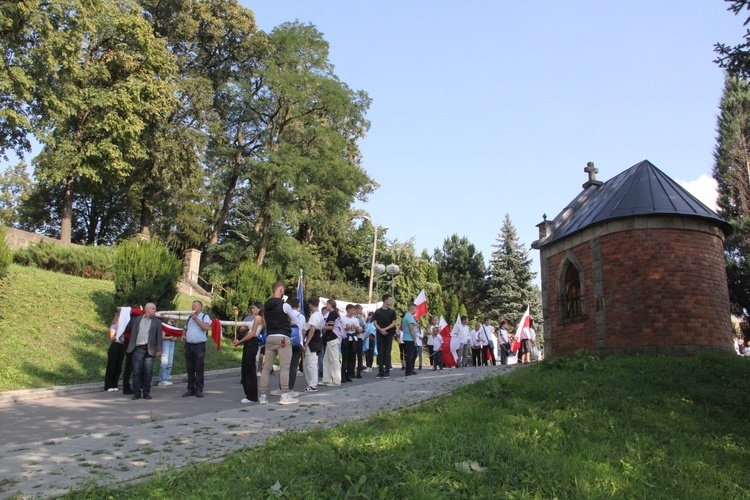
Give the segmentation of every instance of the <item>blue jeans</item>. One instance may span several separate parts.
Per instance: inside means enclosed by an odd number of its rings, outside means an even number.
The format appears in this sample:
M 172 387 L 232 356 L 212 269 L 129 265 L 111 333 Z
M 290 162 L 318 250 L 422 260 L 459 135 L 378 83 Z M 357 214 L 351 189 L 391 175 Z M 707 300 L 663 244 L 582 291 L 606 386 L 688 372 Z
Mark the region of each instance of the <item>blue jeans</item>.
M 162 351 L 160 365 L 160 373 L 159 382 L 169 381 L 173 362 L 175 343 L 173 340 L 163 340 L 162 345 Z
M 146 346 L 137 346 L 132 352 L 133 376 L 133 389 L 137 395 L 142 392 L 149 395 L 151 386 L 153 371 L 154 357 L 149 355 Z

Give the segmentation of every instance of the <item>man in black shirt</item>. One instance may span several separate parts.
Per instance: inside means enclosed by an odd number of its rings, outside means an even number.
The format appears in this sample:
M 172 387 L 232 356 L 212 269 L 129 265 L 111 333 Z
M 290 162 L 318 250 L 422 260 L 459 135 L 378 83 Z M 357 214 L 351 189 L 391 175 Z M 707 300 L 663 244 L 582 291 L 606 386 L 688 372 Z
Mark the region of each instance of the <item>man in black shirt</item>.
M 389 294 L 385 294 L 382 298 L 383 306 L 376 310 L 373 316 L 374 325 L 378 333 L 376 337 L 377 341 L 378 355 L 377 359 L 379 372 L 376 378 L 390 378 L 391 354 L 392 344 L 396 329 L 396 321 L 397 317 L 395 312 L 391 307 L 393 303 L 393 297 Z

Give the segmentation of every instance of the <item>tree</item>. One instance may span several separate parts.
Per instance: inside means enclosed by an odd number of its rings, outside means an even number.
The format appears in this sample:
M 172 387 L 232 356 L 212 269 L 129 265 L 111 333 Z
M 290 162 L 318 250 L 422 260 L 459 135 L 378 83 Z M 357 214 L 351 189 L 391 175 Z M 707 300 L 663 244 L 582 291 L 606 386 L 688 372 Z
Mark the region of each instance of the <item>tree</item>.
M 31 131 L 31 124 L 28 117 L 27 110 L 34 84 L 25 69 L 26 57 L 34 43 L 33 28 L 40 10 L 39 0 L 13 0 L 0 3 L 0 157 L 8 159 L 6 152 L 10 150 L 21 156 L 30 149 L 28 135 Z
M 70 242 L 75 189 L 80 181 L 92 183 L 98 186 L 125 181 L 131 175 L 133 163 L 148 157 L 149 153 L 142 136 L 157 122 L 163 121 L 176 105 L 171 77 L 176 66 L 163 41 L 155 37 L 137 4 L 124 0 L 116 2 L 105 0 L 51 0 L 39 4 L 40 11 L 32 29 L 35 42 L 26 58 L 27 73 L 34 82 L 30 106 L 31 122 L 44 149 L 34 161 L 36 178 L 63 186 L 60 237 L 63 242 Z
M 445 294 L 445 302 L 453 295 L 456 295 L 458 302 L 473 314 L 478 314 L 483 304 L 483 299 L 486 288 L 486 266 L 481 252 L 477 252 L 475 246 L 466 238 L 455 234 L 444 240 L 442 250 L 434 249 L 434 260 L 437 267 L 440 283 Z M 450 310 L 452 315 L 457 311 Z
M 29 196 L 34 184 L 28 173 L 24 162 L 20 162 L 13 167 L 9 167 L 4 171 L 0 177 L 0 225 L 18 227 L 20 220 L 20 213 L 21 205 Z
M 731 306 L 734 314 L 747 316 L 750 311 L 750 262 L 747 258 L 750 254 L 750 86 L 747 81 L 738 77 L 728 76 L 725 81 L 725 86 L 720 105 L 717 145 L 714 154 L 715 162 L 713 173 L 718 185 L 718 196 L 717 203 L 720 215 L 732 224 L 733 232 L 725 239 L 725 253 Z
M 738 76 L 744 78 L 750 77 L 750 29 L 747 29 L 744 37 L 744 42 L 732 47 L 722 43 L 715 43 L 715 52 L 719 55 L 715 62 L 721 67 L 727 70 L 730 75 Z M 738 15 L 744 10 L 750 11 L 750 0 L 734 0 L 728 9 Z M 746 27 L 750 22 L 750 16 L 743 23 Z
M 223 92 L 232 80 L 241 78 L 257 59 L 255 46 L 257 29 L 252 11 L 238 4 L 236 0 L 200 0 L 192 2 L 153 0 L 140 0 L 141 4 L 156 36 L 164 40 L 177 63 L 176 97 L 180 104 L 163 122 L 154 123 L 146 136 L 149 156 L 136 165 L 137 177 L 134 186 L 140 201 L 140 234 L 147 237 L 153 228 L 156 233 L 176 246 L 205 246 L 207 236 L 209 245 L 216 245 L 223 220 L 212 228 L 211 189 L 222 188 L 226 172 L 205 172 L 206 183 L 201 167 L 211 164 L 211 158 L 206 156 L 206 149 L 211 142 L 220 142 L 224 132 L 233 130 Z
M 284 23 L 269 34 L 257 68 L 252 68 L 241 81 L 235 81 L 227 93 L 230 112 L 237 127 L 224 142 L 240 149 L 238 159 L 225 155 L 227 168 L 233 175 L 224 176 L 225 195 L 215 220 L 214 235 L 221 232 L 222 215 L 229 212 L 229 206 L 235 201 L 231 195 L 236 189 L 242 210 L 241 217 L 252 221 L 252 234 L 242 235 L 254 244 L 258 263 L 262 264 L 275 238 L 288 234 L 298 234 L 303 244 L 312 243 L 315 228 L 325 227 L 333 217 L 343 215 L 355 199 L 363 200 L 376 185 L 362 168 L 357 141 L 364 136 L 370 124 L 363 118 L 371 100 L 363 91 L 355 92 L 337 78 L 328 59 L 328 44 L 314 26 L 297 23 Z
M 506 214 L 501 230 L 497 238 L 490 261 L 488 277 L 489 285 L 485 302 L 485 310 L 487 315 L 495 321 L 506 319 L 511 325 L 521 316 L 528 305 L 539 332 L 541 328 L 542 310 L 539 298 L 539 289 L 532 282 L 536 274 L 531 271 L 532 260 L 524 246 L 519 241 L 517 232 L 511 221 L 509 214 Z

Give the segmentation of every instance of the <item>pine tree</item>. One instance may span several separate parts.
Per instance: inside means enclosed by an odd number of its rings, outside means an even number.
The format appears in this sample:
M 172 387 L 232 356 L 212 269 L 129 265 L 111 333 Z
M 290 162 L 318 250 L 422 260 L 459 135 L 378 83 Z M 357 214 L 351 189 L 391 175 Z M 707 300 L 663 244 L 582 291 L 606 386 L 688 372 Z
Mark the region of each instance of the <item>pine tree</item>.
M 524 246 L 519 241 L 517 232 L 507 213 L 501 230 L 497 238 L 497 243 L 492 247 L 497 249 L 492 253 L 489 266 L 489 286 L 485 307 L 486 315 L 495 321 L 506 320 L 512 325 L 519 320 L 528 305 L 531 310 L 531 314 L 535 321 L 537 332 L 541 333 L 542 318 L 538 287 L 532 281 L 536 275 L 531 269 L 532 260 Z
M 727 271 L 731 306 L 734 314 L 747 316 L 750 311 L 750 262 L 747 257 L 750 253 L 750 86 L 746 80 L 735 77 L 727 76 L 720 106 L 720 114 L 717 127 L 718 135 L 716 148 L 714 154 L 715 162 L 713 173 L 718 185 L 718 213 L 732 225 L 733 233 L 725 240 L 725 254 L 727 261 Z

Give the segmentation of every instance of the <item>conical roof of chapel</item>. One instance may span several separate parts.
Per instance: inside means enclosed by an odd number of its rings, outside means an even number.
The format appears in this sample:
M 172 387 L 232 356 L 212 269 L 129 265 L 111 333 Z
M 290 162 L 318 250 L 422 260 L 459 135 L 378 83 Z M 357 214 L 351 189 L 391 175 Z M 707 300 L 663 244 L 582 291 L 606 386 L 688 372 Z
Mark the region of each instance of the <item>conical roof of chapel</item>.
M 612 220 L 644 216 L 678 215 L 705 219 L 716 224 L 728 235 L 731 231 L 731 226 L 724 220 L 685 189 L 646 159 L 605 182 L 587 182 L 582 192 L 557 215 L 548 225 L 546 237 L 533 243 L 533 248 L 541 248 L 595 225 Z

